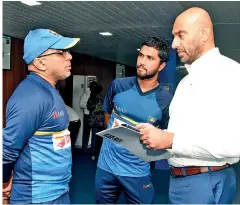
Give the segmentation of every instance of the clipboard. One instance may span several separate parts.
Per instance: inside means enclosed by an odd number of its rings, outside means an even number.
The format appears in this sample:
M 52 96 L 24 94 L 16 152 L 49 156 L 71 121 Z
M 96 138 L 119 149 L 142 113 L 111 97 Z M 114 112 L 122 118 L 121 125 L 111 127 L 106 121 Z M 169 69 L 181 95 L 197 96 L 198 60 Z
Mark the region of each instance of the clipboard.
M 136 128 L 130 125 L 126 124 L 122 124 L 122 125 L 107 129 L 97 133 L 96 134 L 113 142 L 123 147 L 144 161 L 147 162 L 170 158 L 170 153 L 165 150 L 154 150 L 148 149 L 147 150 L 146 145 L 142 144 L 140 140 L 140 136 L 142 135 Z

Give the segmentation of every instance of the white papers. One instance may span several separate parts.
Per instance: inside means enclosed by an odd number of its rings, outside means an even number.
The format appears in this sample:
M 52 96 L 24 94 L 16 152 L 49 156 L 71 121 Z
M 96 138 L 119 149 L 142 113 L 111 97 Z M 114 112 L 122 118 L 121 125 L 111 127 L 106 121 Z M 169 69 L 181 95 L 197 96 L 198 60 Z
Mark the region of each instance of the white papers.
M 165 150 L 151 150 L 146 148 L 146 145 L 143 145 L 140 140 L 141 133 L 137 131 L 134 127 L 124 124 L 126 125 L 122 125 L 105 130 L 98 133 L 96 134 L 98 135 L 112 141 L 113 142 L 118 144 L 134 154 L 144 161 L 148 162 L 153 161 L 170 158 L 170 153 Z

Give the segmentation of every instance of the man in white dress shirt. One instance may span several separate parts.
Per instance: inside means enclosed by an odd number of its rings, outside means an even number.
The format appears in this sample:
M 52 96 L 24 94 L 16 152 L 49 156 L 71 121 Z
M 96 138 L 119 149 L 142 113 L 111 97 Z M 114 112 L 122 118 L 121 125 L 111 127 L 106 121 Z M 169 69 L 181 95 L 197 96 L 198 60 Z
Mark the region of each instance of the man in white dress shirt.
M 231 165 L 239 161 L 240 153 L 240 133 L 239 129 L 240 107 L 240 64 L 220 54 L 219 49 L 215 47 L 214 39 L 213 26 L 210 16 L 206 11 L 200 8 L 190 8 L 178 16 L 175 21 L 172 32 L 174 36 L 172 47 L 176 49 L 182 62 L 187 64 L 186 66 L 189 74 L 179 83 L 173 99 L 170 106 L 169 112 L 170 118 L 167 130 L 157 129 L 146 123 L 139 124 L 137 127 L 143 134 L 141 138 L 142 142 L 150 149 L 167 149 L 173 154 L 169 161 L 171 174 L 169 192 L 169 198 L 171 203 L 192 204 L 212 204 L 219 203 L 227 204 L 232 203 L 236 194 L 236 177 L 235 172 Z

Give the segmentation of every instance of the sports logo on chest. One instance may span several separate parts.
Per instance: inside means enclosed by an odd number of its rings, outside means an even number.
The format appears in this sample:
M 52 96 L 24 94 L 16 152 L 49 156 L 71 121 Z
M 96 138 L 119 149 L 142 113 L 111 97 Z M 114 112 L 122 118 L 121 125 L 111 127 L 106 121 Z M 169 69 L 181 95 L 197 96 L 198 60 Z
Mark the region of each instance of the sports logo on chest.
M 127 114 L 128 111 L 126 111 L 128 110 L 115 104 L 114 106 L 114 110 L 115 109 L 119 112 L 121 112 L 125 114 Z
M 151 123 L 152 124 L 156 123 L 157 119 L 155 117 L 149 116 L 147 122 Z
M 54 111 L 52 114 L 52 118 L 55 119 L 59 118 L 60 117 L 64 116 L 64 111 L 62 110 L 59 112 Z

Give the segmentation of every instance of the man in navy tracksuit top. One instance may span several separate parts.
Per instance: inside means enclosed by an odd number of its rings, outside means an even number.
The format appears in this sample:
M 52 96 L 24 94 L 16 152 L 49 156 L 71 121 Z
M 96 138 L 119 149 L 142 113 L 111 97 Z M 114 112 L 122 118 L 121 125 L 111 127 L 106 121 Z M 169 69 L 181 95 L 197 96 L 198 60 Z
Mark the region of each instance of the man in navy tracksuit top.
M 72 163 L 70 134 L 68 130 L 69 120 L 65 105 L 59 93 L 55 87 L 58 80 L 62 80 L 70 76 L 71 62 L 72 56 L 66 49 L 73 47 L 80 39 L 78 38 L 67 38 L 60 35 L 49 29 L 37 29 L 29 32 L 24 42 L 24 59 L 28 66 L 30 73 L 25 80 L 20 83 L 9 100 L 7 105 L 6 118 L 6 126 L 3 130 L 3 199 L 8 200 L 11 193 L 10 203 L 22 204 L 39 203 L 45 203 L 50 204 L 55 203 L 66 204 L 70 203 L 68 194 Z M 11 180 L 12 182 L 12 191 L 11 188 Z
M 171 96 L 158 81 L 158 73 L 164 68 L 169 57 L 170 49 L 170 45 L 166 39 L 159 37 L 148 37 L 143 43 L 137 59 L 137 77 L 119 78 L 114 80 L 111 85 L 106 94 L 103 106 L 105 113 L 105 121 L 109 129 L 120 124 L 127 123 L 134 126 L 138 123 L 143 122 L 148 122 L 163 129 L 167 127 L 169 117 L 168 110 L 169 105 L 172 98 Z M 154 189 L 152 183 L 150 172 L 150 165 L 134 155 L 124 148 L 114 143 L 107 139 L 104 139 L 98 162 L 98 167 L 96 172 L 95 187 L 95 191 L 96 203 L 101 204 L 111 204 L 116 203 L 122 191 L 124 192 L 127 203 L 148 204 L 152 203 L 154 195 Z

